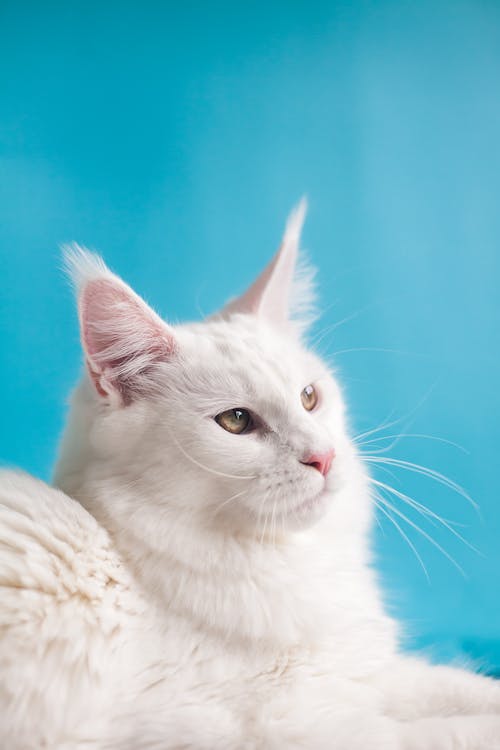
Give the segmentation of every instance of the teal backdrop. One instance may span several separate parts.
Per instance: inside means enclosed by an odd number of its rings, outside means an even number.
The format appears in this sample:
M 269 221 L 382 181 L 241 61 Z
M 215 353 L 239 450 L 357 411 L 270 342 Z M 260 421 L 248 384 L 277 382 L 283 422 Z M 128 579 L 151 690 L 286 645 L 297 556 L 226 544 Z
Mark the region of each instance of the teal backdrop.
M 72 239 L 102 251 L 107 261 L 164 315 L 174 321 L 200 317 L 250 282 L 276 248 L 287 212 L 304 192 L 311 205 L 303 243 L 317 267 L 324 316 L 313 332 L 318 349 L 332 360 L 345 386 L 355 434 L 387 424 L 364 449 L 429 467 L 464 487 L 481 509 L 479 514 L 462 495 L 425 476 L 392 466 L 378 467 L 378 479 L 396 487 L 393 517 L 408 539 L 381 513 L 375 532 L 376 558 L 389 607 L 403 620 L 408 647 L 426 646 L 438 660 L 467 656 L 491 670 L 500 670 L 499 326 L 500 166 L 500 4 L 494 0 L 330 2 L 79 2 L 0 2 L 0 455 L 5 465 L 15 465 L 49 479 L 68 394 L 81 369 L 77 325 L 71 293 L 61 271 L 59 244 Z M 404 494 L 427 506 L 448 524 L 410 508 Z M 391 448 L 389 435 L 406 434 Z

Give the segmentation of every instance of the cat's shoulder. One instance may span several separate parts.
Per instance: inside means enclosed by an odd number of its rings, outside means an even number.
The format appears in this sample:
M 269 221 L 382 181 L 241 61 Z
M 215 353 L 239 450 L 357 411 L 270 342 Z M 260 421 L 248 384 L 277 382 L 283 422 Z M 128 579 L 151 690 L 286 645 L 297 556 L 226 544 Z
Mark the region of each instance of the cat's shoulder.
M 117 592 L 127 588 L 126 572 L 108 534 L 80 504 L 59 490 L 22 472 L 6 470 L 0 472 L 0 626 L 9 627 L 25 621 L 29 613 L 38 618 L 54 604 L 60 607 L 69 602 L 92 603 L 92 607 L 107 598 L 113 590 Z

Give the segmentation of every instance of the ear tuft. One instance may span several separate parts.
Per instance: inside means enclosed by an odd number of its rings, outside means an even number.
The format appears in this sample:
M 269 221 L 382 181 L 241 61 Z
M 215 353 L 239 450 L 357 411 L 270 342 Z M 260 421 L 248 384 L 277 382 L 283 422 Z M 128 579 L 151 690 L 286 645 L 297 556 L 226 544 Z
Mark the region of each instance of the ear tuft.
M 71 281 L 76 293 L 79 293 L 86 283 L 93 280 L 114 276 L 110 270 L 109 270 L 100 256 L 80 246 L 76 242 L 62 246 L 63 259 L 64 269 Z
M 297 262 L 291 286 L 289 298 L 289 319 L 300 336 L 306 333 L 307 331 L 319 317 L 317 302 L 317 287 L 316 282 L 317 268 L 308 261 L 307 256 L 301 253 Z
M 298 204 L 294 207 L 290 213 L 286 223 L 285 230 L 282 241 L 282 246 L 293 246 L 298 253 L 302 230 L 305 219 L 307 213 L 308 205 L 306 196 L 303 196 L 300 200 Z
M 287 328 L 293 327 L 300 335 L 314 318 L 314 306 L 315 294 L 314 283 L 315 269 L 299 259 L 299 249 L 301 232 L 307 209 L 307 201 L 304 197 L 290 214 L 279 250 L 268 265 L 247 291 L 238 298 L 230 301 L 218 315 L 226 319 L 233 314 L 241 313 L 255 315 L 278 327 Z
M 175 340 L 171 329 L 135 292 L 109 270 L 100 257 L 74 244 L 65 250 L 65 264 L 77 292 L 82 344 L 85 352 L 89 374 L 98 394 L 125 405 L 142 396 L 148 395 L 154 387 L 154 373 L 155 365 L 170 358 L 175 350 Z

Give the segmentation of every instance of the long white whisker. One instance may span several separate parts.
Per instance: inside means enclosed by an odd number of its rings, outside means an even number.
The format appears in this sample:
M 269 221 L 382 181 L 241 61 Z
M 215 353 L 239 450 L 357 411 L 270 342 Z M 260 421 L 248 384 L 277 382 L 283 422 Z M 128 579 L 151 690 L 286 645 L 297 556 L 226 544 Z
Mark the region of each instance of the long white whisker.
M 261 533 L 260 538 L 260 546 L 262 548 L 266 532 L 269 515 L 264 509 L 266 504 L 267 498 L 266 494 L 263 494 L 260 502 L 257 517 L 257 527 L 261 526 L 260 525 L 263 512 L 264 511 L 264 522 Z
M 404 420 L 410 419 L 421 407 L 425 403 L 436 386 L 438 381 L 436 380 L 427 390 L 415 406 L 405 415 L 391 422 L 387 422 L 395 411 L 393 409 L 380 426 L 376 428 L 359 434 L 353 438 L 353 442 L 358 443 L 364 438 L 379 432 L 383 429 L 394 426 L 400 423 Z
M 329 357 L 333 357 L 348 353 L 359 352 L 368 352 L 389 353 L 409 355 L 418 356 L 425 356 L 402 350 L 398 350 L 389 348 L 373 347 L 358 347 L 354 348 L 349 348 L 333 352 Z
M 386 499 L 379 496 L 379 500 L 383 503 L 386 508 L 388 508 L 412 527 L 425 538 L 435 547 L 457 568 L 464 578 L 467 578 L 465 572 L 452 556 L 437 542 L 428 534 Z
M 248 480 L 256 478 L 256 475 L 233 475 L 218 471 L 201 463 L 187 453 L 183 447 L 172 433 L 170 433 L 170 436 L 184 456 L 195 465 L 204 470 L 215 475 L 220 476 L 227 478 L 234 479 L 244 479 Z
M 421 557 L 416 548 L 407 535 L 403 530 L 400 525 L 393 517 L 387 509 L 382 506 L 378 501 L 384 502 L 378 495 L 374 495 L 374 499 L 376 506 L 391 522 L 399 532 L 404 540 L 405 540 L 415 555 L 422 568 L 427 579 L 430 583 L 430 578 L 426 567 Z
M 384 419 L 381 424 L 377 427 L 359 434 L 353 437 L 353 442 L 357 444 L 364 438 L 377 433 L 386 428 L 388 428 L 396 425 L 402 421 L 402 417 L 392 421 L 389 421 L 394 413 L 394 410 L 390 410 L 392 411 Z
M 374 451 L 374 453 L 382 453 L 387 452 L 393 448 L 399 440 L 406 438 L 417 438 L 426 439 L 446 444 L 456 448 L 465 454 L 470 455 L 470 452 L 463 446 L 457 443 L 441 437 L 418 433 L 403 433 L 398 435 L 387 435 L 371 439 L 359 444 L 362 447 L 381 442 L 390 439 L 394 441 L 387 446 Z
M 228 498 L 215 508 L 214 512 L 214 516 L 218 514 L 223 507 L 224 507 L 232 501 L 240 497 L 245 494 L 247 494 L 248 490 L 243 490 Z
M 272 515 L 271 532 L 272 545 L 276 548 L 276 511 L 277 505 L 275 500 L 273 503 Z
M 380 464 L 384 464 L 396 467 L 418 474 L 425 476 L 432 479 L 446 487 L 454 491 L 468 501 L 477 512 L 479 507 L 466 491 L 466 490 L 457 483 L 435 470 L 412 462 L 394 458 L 365 455 L 364 460 L 370 463 Z
M 264 517 L 264 523 L 261 535 L 260 542 L 260 546 L 262 547 L 264 542 L 265 534 L 266 536 L 267 525 L 269 518 L 269 514 L 266 510 Z
M 384 483 L 370 477 L 370 481 L 378 487 L 385 490 L 401 500 L 419 512 L 420 514 L 434 519 L 441 524 L 457 538 L 474 552 L 480 555 L 480 551 L 469 542 L 458 532 L 453 527 L 448 520 L 443 518 L 422 504 L 407 495 Z
M 395 473 L 389 469 L 385 468 L 387 467 L 380 466 L 379 469 L 379 470 L 383 471 L 391 476 L 395 481 L 399 481 L 399 480 Z
M 313 338 L 312 343 L 313 347 L 318 347 L 321 342 L 325 337 L 327 335 L 331 334 L 332 332 L 351 320 L 356 318 L 368 309 L 374 305 L 369 304 L 348 315 L 342 319 L 326 327 L 322 330 Z
M 376 513 L 375 516 L 375 521 L 381 532 L 385 537 L 385 532 L 383 527 L 379 519 Z M 378 508 L 379 507 L 377 503 L 375 502 Z

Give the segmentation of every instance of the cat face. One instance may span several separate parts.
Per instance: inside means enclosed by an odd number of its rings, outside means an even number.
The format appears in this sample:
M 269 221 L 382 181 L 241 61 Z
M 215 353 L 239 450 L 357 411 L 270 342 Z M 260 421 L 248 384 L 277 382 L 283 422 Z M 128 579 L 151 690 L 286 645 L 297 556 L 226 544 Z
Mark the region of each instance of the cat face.
M 96 460 L 128 484 L 140 481 L 148 497 L 154 497 L 159 504 L 204 517 L 206 522 L 233 530 L 273 535 L 311 525 L 331 507 L 353 453 L 344 425 L 344 406 L 338 386 L 324 363 L 301 344 L 301 324 L 292 313 L 297 304 L 296 258 L 304 208 L 302 204 L 289 221 L 279 253 L 248 291 L 206 322 L 173 327 L 167 325 L 128 287 L 92 255 L 75 248 L 67 257 L 79 287 L 79 307 L 82 337 L 88 373 L 87 404 L 94 412 L 90 441 Z M 297 300 L 304 303 L 304 281 Z
M 204 504 L 218 520 L 261 528 L 270 523 L 280 529 L 307 526 L 323 514 L 339 481 L 338 464 L 346 450 L 342 400 L 336 384 L 321 361 L 301 347 L 298 341 L 288 338 L 268 324 L 246 315 L 233 315 L 230 320 L 190 326 L 177 331 L 179 361 L 164 371 L 157 412 L 162 415 L 158 426 L 157 443 L 169 446 L 177 461 L 184 466 L 185 472 L 196 476 L 196 485 L 204 487 Z M 304 390 L 312 387 L 318 403 L 311 410 L 304 408 Z M 200 500 L 195 493 L 192 498 L 195 510 Z

